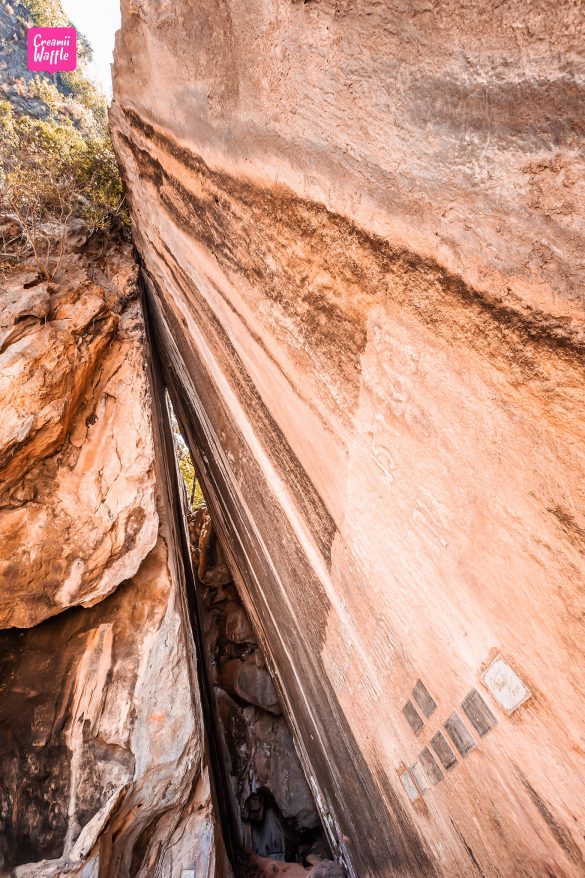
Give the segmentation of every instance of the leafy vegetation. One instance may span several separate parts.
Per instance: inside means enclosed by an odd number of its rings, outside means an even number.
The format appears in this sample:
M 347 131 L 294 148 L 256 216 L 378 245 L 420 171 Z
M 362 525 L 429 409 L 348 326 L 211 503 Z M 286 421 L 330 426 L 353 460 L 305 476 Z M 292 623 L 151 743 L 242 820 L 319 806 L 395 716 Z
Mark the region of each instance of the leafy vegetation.
M 184 481 L 185 485 L 190 509 L 193 510 L 206 505 L 205 500 L 189 449 L 181 433 L 180 428 L 170 402 L 170 398 L 167 395 L 167 403 L 169 406 L 171 414 L 171 424 L 174 437 L 174 441 L 179 469 Z
M 121 181 L 108 132 L 90 138 L 86 137 L 69 121 L 64 122 L 59 118 L 40 119 L 15 114 L 9 102 L 0 101 L 0 209 L 19 224 L 19 245 L 11 250 L 16 259 L 29 254 L 36 268 L 48 278 L 53 278 L 59 270 L 64 253 L 68 229 L 72 219 L 81 219 L 90 231 L 110 229 L 115 222 L 128 222 Z
M 25 4 L 36 27 L 62 27 L 71 25 L 61 6 L 60 0 L 25 0 Z
M 0 100 L 0 210 L 5 216 L 4 227 L 10 230 L 9 235 L 0 233 L 2 257 L 8 260 L 29 259 L 42 274 L 52 280 L 59 271 L 66 246 L 67 235 L 73 221 L 81 221 L 90 232 L 130 226 L 122 185 L 108 130 L 106 99 L 97 86 L 85 75 L 84 63 L 91 55 L 89 44 L 78 34 L 81 62 L 75 71 L 52 74 L 38 74 L 27 81 L 28 95 L 40 102 L 41 110 L 33 117 L 16 111 L 9 101 Z M 25 4 L 34 23 L 40 26 L 71 26 L 58 0 L 26 0 Z
M 69 27 L 74 25 L 63 11 L 60 0 L 24 0 L 23 4 L 28 10 L 31 19 L 34 25 L 38 27 Z M 92 50 L 89 42 L 86 37 L 78 32 L 77 38 L 78 60 L 83 64 L 91 60 L 92 56 Z
M 82 69 L 72 71 L 62 72 L 59 75 L 62 91 L 71 96 L 74 101 L 87 109 L 91 115 L 98 130 L 104 133 L 107 128 L 107 104 L 104 96 L 94 83 L 83 74 Z
M 205 505 L 205 501 L 199 481 L 196 475 L 192 459 L 188 449 L 184 451 L 178 451 L 178 456 L 179 468 L 185 484 L 190 508 L 195 509 Z
M 107 128 L 107 106 L 105 96 L 86 74 L 86 67 L 93 54 L 91 47 L 87 39 L 78 30 L 77 35 L 77 55 L 78 65 L 76 70 L 53 73 L 38 73 L 28 84 L 28 93 L 45 103 L 51 115 L 63 121 L 68 118 L 75 126 L 90 135 L 103 135 Z M 32 21 L 36 26 L 69 27 L 74 26 L 62 9 L 60 0 L 25 0 L 24 5 Z
M 107 108 L 105 99 L 97 87 L 78 70 L 60 74 L 60 89 L 53 78 L 39 73 L 29 81 L 27 87 L 28 96 L 35 98 L 47 107 L 43 118 L 50 118 L 64 125 L 70 124 L 87 137 L 103 136 L 107 130 Z

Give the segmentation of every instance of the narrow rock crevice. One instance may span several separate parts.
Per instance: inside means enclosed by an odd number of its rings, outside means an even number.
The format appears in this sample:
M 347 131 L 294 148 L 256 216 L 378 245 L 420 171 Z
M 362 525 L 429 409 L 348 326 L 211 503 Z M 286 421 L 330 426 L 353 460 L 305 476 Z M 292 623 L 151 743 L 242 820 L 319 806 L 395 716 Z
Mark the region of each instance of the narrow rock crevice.
M 298 875 L 318 867 L 320 875 L 342 875 L 341 867 L 334 861 L 310 787 L 305 777 L 270 669 L 229 567 L 205 500 L 187 443 L 181 434 L 170 400 L 167 395 L 171 424 L 173 428 L 181 507 L 190 554 L 191 568 L 186 578 L 195 639 L 200 642 L 199 673 L 209 747 L 214 751 L 216 791 L 223 802 L 224 831 L 233 836 L 226 842 L 237 874 L 262 874 L 268 867 L 274 875 L 279 869 L 277 862 L 298 864 Z
M 105 106 L 94 119 L 83 75 L 76 93 L 58 76 L 43 83 L 28 68 L 27 31 L 44 5 L 61 18 L 60 0 L 0 0 L 0 380 L 0 878 L 508 878 L 582 878 L 584 871 L 583 679 L 584 475 L 583 153 L 583 20 L 575 0 L 493 3 L 383 3 L 378 0 L 122 0 L 108 125 L 115 154 L 107 146 Z M 111 196 L 91 218 L 71 180 L 60 135 L 51 148 L 55 162 L 29 148 L 31 130 L 78 138 L 84 179 L 111 167 Z M 20 202 L 38 204 L 40 177 L 54 175 L 79 212 L 70 222 L 33 222 L 47 249 L 40 260 Z M 63 202 L 44 195 L 49 218 Z

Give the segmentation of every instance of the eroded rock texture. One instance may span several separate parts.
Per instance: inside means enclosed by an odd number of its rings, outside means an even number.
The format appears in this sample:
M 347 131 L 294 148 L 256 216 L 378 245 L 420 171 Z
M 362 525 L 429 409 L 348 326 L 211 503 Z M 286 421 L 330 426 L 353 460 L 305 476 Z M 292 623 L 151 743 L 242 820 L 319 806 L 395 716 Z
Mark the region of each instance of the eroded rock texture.
M 0 634 L 0 873 L 26 878 L 117 878 L 176 877 L 177 870 L 197 868 L 201 877 L 216 874 L 215 822 L 212 810 L 192 641 L 173 520 L 169 516 L 160 443 L 154 439 L 151 423 L 152 397 L 146 369 L 145 331 L 130 246 L 95 237 L 67 255 L 57 281 L 50 286 L 24 267 L 16 268 L 1 279 L 0 459 L 1 463 L 0 539 L 2 543 Z
M 116 64 L 114 136 L 131 197 L 137 243 L 145 263 L 156 341 L 177 412 L 196 455 L 216 524 L 241 571 L 240 591 L 272 666 L 325 824 L 352 875 L 578 876 L 584 869 L 583 686 L 583 339 L 583 14 L 578 2 L 441 3 L 326 0 L 221 0 L 124 0 Z
M 92 875 L 112 875 L 148 876 L 156 866 L 170 877 L 172 857 L 188 866 L 198 861 L 200 852 L 192 830 L 202 817 L 195 804 L 202 791 L 196 785 L 202 758 L 202 737 L 189 677 L 187 647 L 168 571 L 165 542 L 161 539 L 136 576 L 119 588 L 113 596 L 90 610 L 73 609 L 30 630 L 13 630 L 0 635 L 3 654 L 2 671 L 4 682 L 0 712 L 2 733 L 1 754 L 3 784 L 2 833 L 6 864 L 31 863 L 16 870 L 18 876 L 75 874 Z M 213 847 L 213 824 L 208 815 L 207 845 Z
M 0 569 L 0 626 L 27 627 L 76 604 L 90 605 L 112 592 L 121 581 L 133 576 L 157 539 L 158 519 L 155 502 L 154 451 L 150 427 L 149 398 L 144 361 L 144 329 L 136 289 L 136 278 L 126 270 L 109 289 L 98 286 L 83 269 L 71 269 L 65 282 L 56 287 L 16 271 L 6 279 L 1 296 L 0 406 L 3 414 L 0 429 L 0 537 L 3 547 Z
M 220 792 L 230 803 L 237 829 L 237 844 L 242 851 L 277 860 L 306 864 L 327 860 L 329 853 L 311 791 L 306 780 L 268 668 L 231 575 L 226 564 L 212 524 L 204 506 L 189 515 L 189 527 L 200 607 L 206 667 L 213 688 L 220 752 L 229 782 Z

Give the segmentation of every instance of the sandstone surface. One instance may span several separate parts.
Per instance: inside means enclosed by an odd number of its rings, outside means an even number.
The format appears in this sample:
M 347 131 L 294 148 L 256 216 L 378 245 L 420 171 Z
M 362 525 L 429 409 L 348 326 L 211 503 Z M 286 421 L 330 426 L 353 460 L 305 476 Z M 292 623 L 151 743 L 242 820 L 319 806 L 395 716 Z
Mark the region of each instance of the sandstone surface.
M 244 603 L 263 647 L 330 840 L 351 876 L 579 876 L 584 867 L 583 679 L 584 472 L 583 171 L 585 21 L 580 3 L 379 2 L 372 0 L 200 0 L 125 0 L 116 56 L 112 129 L 132 204 L 136 243 L 143 259 L 155 342 L 175 409 L 197 462 L 213 517 Z
M 15 876 L 84 875 L 134 876 L 175 875 L 170 859 L 190 867 L 213 856 L 213 821 L 200 808 L 210 808 L 201 769 L 203 757 L 199 712 L 189 680 L 189 655 L 176 588 L 169 574 L 165 541 L 161 538 L 138 572 L 111 596 L 90 610 L 75 608 L 29 630 L 13 630 L 1 633 L 3 687 L 0 720 L 2 732 L 0 755 L 3 784 L 1 851 L 6 865 L 17 866 Z M 205 846 L 196 838 L 197 826 Z
M 0 432 L 2 491 L 0 502 L 1 582 L 0 641 L 0 873 L 18 878 L 145 878 L 156 873 L 161 878 L 174 878 L 177 868 L 197 868 L 201 877 L 216 875 L 216 822 L 212 805 L 190 621 L 164 480 L 160 439 L 157 454 L 151 419 L 152 395 L 147 373 L 145 332 L 135 266 L 129 244 L 97 237 L 67 254 L 59 278 L 50 286 L 21 264 L 3 276 L 0 289 L 1 401 L 3 416 Z
M 119 212 L 87 215 L 85 194 L 73 190 L 75 217 L 69 220 L 53 206 L 48 222 L 32 178 L 25 193 L 27 227 L 41 251 L 50 240 L 63 259 L 51 264 L 51 282 L 38 270 L 45 260 L 29 259 L 14 201 L 2 190 L 0 277 L 0 875 L 15 878 L 170 878 L 194 868 L 200 878 L 230 874 L 213 805 L 192 631 L 161 440 L 164 406 L 152 420 L 153 392 L 148 371 L 148 352 L 136 263 L 128 232 L 122 229 Z M 0 2 L 0 90 L 3 136 L 17 116 L 25 128 L 32 119 L 48 121 L 43 136 L 57 123 L 61 151 L 81 136 L 101 136 L 105 110 L 82 68 L 90 47 L 78 34 L 78 70 L 70 76 L 34 74 L 27 70 L 26 33 L 30 24 L 68 24 L 59 2 Z M 104 146 L 104 185 L 117 186 Z M 0 186 L 7 168 L 0 168 Z
M 137 294 L 135 269 L 127 254 L 130 268 L 113 275 L 106 289 L 92 282 L 83 266 L 69 268 L 66 281 L 54 287 L 18 270 L 5 279 L 0 295 L 1 318 L 0 389 L 0 538 L 3 548 L 0 564 L 0 627 L 29 627 L 75 604 L 89 606 L 111 593 L 121 582 L 133 576 L 157 540 L 158 520 L 155 498 L 154 450 L 152 441 L 144 348 L 144 329 Z

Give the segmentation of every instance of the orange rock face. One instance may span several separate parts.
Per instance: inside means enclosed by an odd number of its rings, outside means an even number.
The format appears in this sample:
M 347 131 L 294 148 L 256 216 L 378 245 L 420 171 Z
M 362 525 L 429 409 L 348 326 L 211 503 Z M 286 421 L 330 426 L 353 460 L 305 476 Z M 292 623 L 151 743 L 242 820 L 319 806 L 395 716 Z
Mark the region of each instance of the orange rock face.
M 324 822 L 351 876 L 579 876 L 585 867 L 583 741 L 584 408 L 583 355 L 583 88 L 584 18 L 572 2 L 526 4 L 399 3 L 274 0 L 249 3 L 125 0 L 117 49 L 113 133 L 132 202 L 137 244 L 144 260 L 155 339 L 177 412 L 193 447 L 225 549 L 241 571 L 241 592 L 269 655 Z
M 135 290 L 136 277 L 123 277 L 109 295 L 78 268 L 57 288 L 40 282 L 27 289 L 31 276 L 16 272 L 6 279 L 2 292 L 2 336 L 0 403 L 3 415 L 0 430 L 1 490 L 0 533 L 3 549 L 0 564 L 0 627 L 29 627 L 68 607 L 96 603 L 137 572 L 140 563 L 156 543 L 158 522 L 155 499 L 154 451 L 149 423 L 149 402 L 144 359 L 144 328 Z M 134 303 L 125 299 L 134 288 Z
M 119 878 L 175 877 L 177 867 L 198 867 L 202 876 L 215 873 L 215 831 L 204 752 L 193 644 L 173 538 L 170 532 L 151 419 L 152 397 L 146 369 L 145 331 L 131 247 L 108 241 L 105 252 L 67 255 L 58 281 L 49 286 L 21 267 L 6 274 L 0 282 L 0 403 L 3 415 L 0 431 L 2 487 L 0 499 L 0 691 L 0 874 L 34 878 Z

